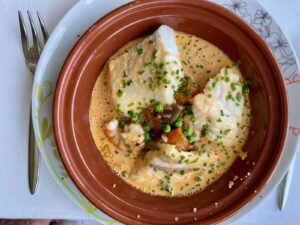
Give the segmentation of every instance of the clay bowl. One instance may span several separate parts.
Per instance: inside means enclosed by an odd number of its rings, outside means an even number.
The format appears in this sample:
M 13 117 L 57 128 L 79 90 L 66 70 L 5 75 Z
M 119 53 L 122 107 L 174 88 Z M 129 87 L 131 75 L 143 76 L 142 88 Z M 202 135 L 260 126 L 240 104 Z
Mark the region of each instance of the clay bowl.
M 263 39 L 249 26 L 238 17 L 229 11 L 215 4 L 201 0 L 149 0 L 139 1 L 123 6 L 101 19 L 85 33 L 75 46 L 69 55 L 60 74 L 56 90 L 54 104 L 54 128 L 57 145 L 64 164 L 69 174 L 82 193 L 98 208 L 115 219 L 127 224 L 210 224 L 220 222 L 235 213 L 255 196 L 262 188 L 270 177 L 281 155 L 285 142 L 288 124 L 288 108 L 286 91 L 282 75 L 274 58 Z M 246 78 L 253 81 L 250 91 L 253 119 L 251 130 L 245 149 L 248 153 L 247 159 L 243 161 L 238 159 L 226 174 L 218 181 L 203 191 L 191 196 L 174 198 L 151 196 L 134 189 L 115 174 L 105 162 L 97 149 L 91 134 L 89 124 L 89 108 L 92 90 L 96 80 L 107 59 L 123 45 L 131 40 L 153 32 L 160 24 L 166 24 L 177 30 L 196 35 L 209 41 L 220 48 L 234 60 L 241 60 L 241 71 Z M 233 188 L 229 189 L 228 184 L 235 174 L 240 178 L 234 182 Z M 193 208 L 198 208 L 197 212 L 193 212 Z M 115 183 L 117 188 L 112 188 Z M 246 179 L 248 172 L 250 176 Z

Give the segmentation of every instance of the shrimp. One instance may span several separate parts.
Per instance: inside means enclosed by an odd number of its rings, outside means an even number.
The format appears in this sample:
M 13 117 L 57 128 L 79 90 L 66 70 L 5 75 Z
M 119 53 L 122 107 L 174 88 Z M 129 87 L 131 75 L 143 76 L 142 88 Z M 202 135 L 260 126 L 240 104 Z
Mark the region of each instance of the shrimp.
M 122 143 L 120 132 L 118 126 L 118 120 L 114 119 L 109 122 L 105 124 L 104 123 L 103 130 L 104 134 L 109 141 L 111 143 L 120 150 L 125 153 L 127 149 L 124 144 L 125 143 Z
M 114 119 L 104 125 L 103 127 L 103 131 L 108 140 L 121 151 L 125 153 L 129 150 L 137 154 L 144 145 L 144 133 L 143 129 L 140 124 L 134 124 L 132 123 L 128 125 L 125 125 L 124 129 L 120 129 L 118 126 L 118 120 Z

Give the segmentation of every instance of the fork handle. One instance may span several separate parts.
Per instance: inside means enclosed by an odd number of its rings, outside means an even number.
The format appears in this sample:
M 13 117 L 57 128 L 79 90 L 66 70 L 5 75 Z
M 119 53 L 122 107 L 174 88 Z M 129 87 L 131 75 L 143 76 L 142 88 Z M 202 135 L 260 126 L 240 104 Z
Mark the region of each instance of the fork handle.
M 29 165 L 28 169 L 29 183 L 29 187 L 31 194 L 34 194 L 36 192 L 36 188 L 38 183 L 39 173 L 39 152 L 37 144 L 35 140 L 33 126 L 32 122 L 32 118 L 31 109 L 30 111 L 30 115 L 29 134 Z

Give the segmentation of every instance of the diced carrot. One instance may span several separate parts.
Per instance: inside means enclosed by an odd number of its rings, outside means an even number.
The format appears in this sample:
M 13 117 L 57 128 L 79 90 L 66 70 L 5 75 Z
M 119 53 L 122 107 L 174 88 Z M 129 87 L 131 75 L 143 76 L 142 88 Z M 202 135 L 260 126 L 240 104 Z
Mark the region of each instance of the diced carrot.
M 183 135 L 182 130 L 181 128 L 176 128 L 178 129 L 175 129 L 167 133 L 165 133 L 165 134 L 168 139 L 167 143 L 170 144 L 180 145 L 183 146 L 188 147 L 189 145 L 187 141 Z

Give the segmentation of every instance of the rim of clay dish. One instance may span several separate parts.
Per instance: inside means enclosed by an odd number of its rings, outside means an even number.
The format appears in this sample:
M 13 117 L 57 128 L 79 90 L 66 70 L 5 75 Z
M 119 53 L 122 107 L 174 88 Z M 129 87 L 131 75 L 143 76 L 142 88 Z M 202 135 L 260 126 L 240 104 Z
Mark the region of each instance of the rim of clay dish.
M 54 132 L 59 152 L 63 162 L 70 176 L 81 191 L 95 206 L 110 216 L 126 224 L 169 224 L 173 222 L 177 224 L 212 224 L 222 221 L 234 214 L 247 203 L 256 196 L 270 178 L 279 159 L 285 144 L 288 126 L 288 108 L 287 95 L 283 77 L 273 55 L 260 35 L 240 18 L 225 8 L 207 1 L 197 0 L 144 0 L 127 4 L 115 10 L 95 23 L 82 37 L 73 48 L 65 62 L 59 77 L 54 98 L 53 118 L 54 122 Z M 272 109 L 279 111 L 276 123 L 268 124 L 267 136 L 277 132 L 278 139 L 274 151 L 274 156 L 270 162 L 263 177 L 256 177 L 256 181 L 251 186 L 247 192 L 243 192 L 247 184 L 241 184 L 234 188 L 228 196 L 220 200 L 218 210 L 211 204 L 194 213 L 192 207 L 189 212 L 173 206 L 181 201 L 192 201 L 192 197 L 171 199 L 163 197 L 147 195 L 131 187 L 111 171 L 101 157 L 89 133 L 80 133 L 76 124 L 85 123 L 85 128 L 90 126 L 88 114 L 83 115 L 81 109 L 78 105 L 78 96 L 85 96 L 81 103 L 84 110 L 88 112 L 91 90 L 83 90 L 79 84 L 83 81 L 83 76 L 76 66 L 82 63 L 80 59 L 81 55 L 88 54 L 84 51 L 89 52 L 90 56 L 85 55 L 86 60 L 91 62 L 96 54 L 103 54 L 94 52 L 89 45 L 103 29 L 106 29 L 105 39 L 114 38 L 116 33 L 126 29 L 126 26 L 118 27 L 121 18 L 125 19 L 133 15 L 145 15 L 144 20 L 150 19 L 149 9 L 156 15 L 168 15 L 168 7 L 176 7 L 207 12 L 214 15 L 230 24 L 245 35 L 253 39 L 260 48 L 261 53 L 268 62 L 269 70 L 273 72 L 274 85 L 277 85 L 276 95 L 280 96 L 277 100 L 267 98 L 268 107 L 271 119 L 273 114 Z M 161 211 L 155 206 L 167 201 L 179 213 L 175 214 L 166 207 Z M 145 208 L 131 203 L 142 201 L 145 197 L 154 207 Z M 98 171 L 91 171 L 91 167 L 98 168 L 92 157 L 102 160 Z M 112 188 L 108 188 L 108 184 L 115 184 L 119 187 L 118 191 L 123 197 L 119 196 Z M 102 172 L 103 180 L 99 180 L 94 174 Z M 90 158 L 89 166 L 86 162 L 87 154 Z M 127 195 L 131 202 L 127 202 L 123 195 Z M 184 17 L 187 12 L 182 12 L 178 15 Z M 79 147 L 91 145 L 90 149 Z M 212 24 L 219 22 L 211 20 Z M 128 26 L 133 24 L 131 19 Z M 110 52 L 109 48 L 103 50 Z M 262 78 L 267 86 L 267 81 Z M 263 144 L 264 150 L 267 144 Z M 106 60 L 102 62 L 102 67 Z M 100 71 L 101 67 L 96 69 Z M 275 101 L 274 107 L 272 101 Z M 82 118 L 77 117 L 79 114 Z

